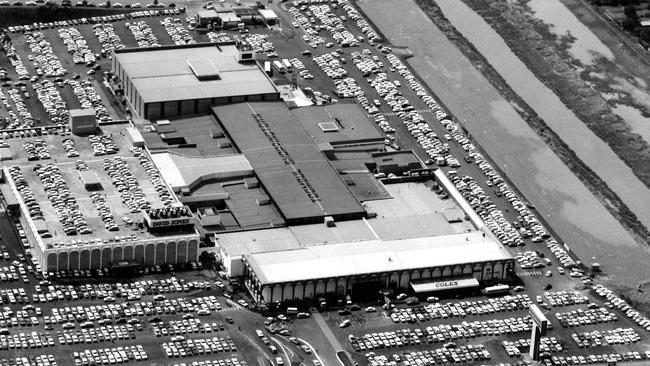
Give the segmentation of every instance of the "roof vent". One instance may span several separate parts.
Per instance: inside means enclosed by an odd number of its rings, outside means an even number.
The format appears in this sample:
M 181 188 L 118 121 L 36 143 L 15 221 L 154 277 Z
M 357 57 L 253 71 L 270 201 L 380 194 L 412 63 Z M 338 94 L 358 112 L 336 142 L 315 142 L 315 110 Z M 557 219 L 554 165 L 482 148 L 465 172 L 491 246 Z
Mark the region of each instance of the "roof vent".
M 202 81 L 207 80 L 213 80 L 220 79 L 220 74 L 218 69 L 211 59 L 205 58 L 200 59 L 186 59 L 187 63 L 194 74 L 198 80 Z
M 322 131 L 325 132 L 336 132 L 338 131 L 338 127 L 336 123 L 334 122 L 322 122 L 318 124 Z

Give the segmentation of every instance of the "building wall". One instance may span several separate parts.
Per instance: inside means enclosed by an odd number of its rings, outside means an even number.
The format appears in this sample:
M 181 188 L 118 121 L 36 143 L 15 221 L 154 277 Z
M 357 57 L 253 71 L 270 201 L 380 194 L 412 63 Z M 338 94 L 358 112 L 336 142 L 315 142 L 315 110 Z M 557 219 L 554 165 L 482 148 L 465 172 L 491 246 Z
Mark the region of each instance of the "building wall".
M 157 120 L 162 119 L 163 114 L 162 113 L 163 107 L 162 103 L 147 103 L 145 107 L 146 110 L 144 114 L 144 118 L 154 121 Z
M 507 279 L 510 271 L 514 269 L 514 259 L 492 262 L 468 263 L 451 266 L 415 269 L 415 270 L 396 271 L 359 276 L 354 276 L 309 280 L 289 283 L 275 284 L 261 284 L 254 273 L 244 259 L 243 264 L 243 275 L 245 284 L 254 299 L 258 302 L 267 302 L 305 301 L 314 300 L 321 296 L 330 299 L 341 299 L 350 294 L 356 286 L 363 286 L 370 283 L 379 283 L 381 287 L 390 288 L 397 290 L 409 290 L 411 280 L 428 279 L 432 280 L 462 276 L 471 275 L 484 284 Z
M 58 249 L 49 249 L 45 251 L 46 264 L 45 269 L 49 272 L 77 269 L 89 269 L 93 270 L 112 267 L 123 261 L 130 262 L 135 262 L 145 266 L 185 263 L 198 261 L 198 252 L 199 240 L 198 235 L 169 237 L 164 241 L 141 241 L 129 243 L 122 243 L 110 244 L 93 247 L 74 247 Z

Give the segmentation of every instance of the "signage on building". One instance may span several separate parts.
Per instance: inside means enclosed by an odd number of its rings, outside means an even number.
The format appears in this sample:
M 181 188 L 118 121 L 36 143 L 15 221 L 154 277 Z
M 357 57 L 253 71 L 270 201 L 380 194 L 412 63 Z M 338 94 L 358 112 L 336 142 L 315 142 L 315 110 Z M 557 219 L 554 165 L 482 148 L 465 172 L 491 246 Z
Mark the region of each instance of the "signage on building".
M 152 220 L 151 223 L 150 227 L 163 227 L 182 226 L 191 224 L 191 218 L 180 218 L 178 219 L 170 219 Z
M 442 291 L 456 289 L 469 288 L 474 287 L 478 287 L 479 285 L 478 281 L 473 277 L 461 277 L 459 278 L 454 278 L 443 280 L 416 280 L 411 282 L 411 286 L 416 293 L 421 293 L 437 291 Z

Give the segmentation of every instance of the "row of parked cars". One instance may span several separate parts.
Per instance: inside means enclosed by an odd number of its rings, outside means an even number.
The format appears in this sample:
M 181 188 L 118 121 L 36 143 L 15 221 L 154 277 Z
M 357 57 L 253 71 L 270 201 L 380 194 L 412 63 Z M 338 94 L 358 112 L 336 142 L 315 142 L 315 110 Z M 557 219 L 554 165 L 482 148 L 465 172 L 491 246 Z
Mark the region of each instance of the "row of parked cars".
M 36 94 L 38 100 L 42 105 L 48 115 L 51 122 L 57 125 L 67 125 L 69 122 L 69 111 L 59 91 L 51 80 L 45 79 L 39 82 L 32 83 L 32 86 Z
M 181 18 L 175 18 L 167 17 L 160 21 L 160 23 L 164 28 L 166 32 L 170 37 L 175 44 L 177 45 L 192 44 L 196 43 L 188 28 L 182 24 Z
M 12 88 L 8 90 L 7 89 L 8 99 L 2 99 L 7 109 L 8 117 L 8 122 L 7 129 L 28 129 L 34 126 L 35 120 L 32 114 L 27 108 L 23 99 L 21 91 L 15 88 Z M 7 103 L 10 99 L 11 104 Z M 4 96 L 0 96 L 1 99 Z
M 324 38 L 318 34 L 318 30 L 314 26 L 315 20 L 312 16 L 313 24 L 309 18 L 302 14 L 299 9 L 295 7 L 292 7 L 287 10 L 294 17 L 295 21 L 291 24 L 295 27 L 293 28 L 298 28 L 302 26 L 306 34 L 303 35 L 303 39 L 310 47 L 315 48 L 325 43 Z
M 546 240 L 547 249 L 549 249 L 562 265 L 563 267 L 568 268 L 572 268 L 576 266 L 576 262 L 569 254 L 563 246 L 558 243 L 556 239 L 552 237 Z
M 406 322 L 425 321 L 455 317 L 464 317 L 470 315 L 486 315 L 501 312 L 523 310 L 528 309 L 532 302 L 527 294 L 520 294 L 512 296 L 511 295 L 474 301 L 465 301 L 438 303 L 428 304 L 423 306 L 400 308 L 394 309 L 391 314 L 391 319 L 395 322 Z
M 161 46 L 158 40 L 154 34 L 151 28 L 146 21 L 137 21 L 130 23 L 126 23 L 127 28 L 131 31 L 137 43 L 139 48 Z
M 229 42 L 233 41 L 233 38 L 227 33 L 208 32 L 207 34 L 206 34 L 209 40 L 209 42 Z
M 371 351 L 365 355 L 369 366 L 405 366 L 428 365 L 438 364 L 442 365 L 479 362 L 489 360 L 491 356 L 490 352 L 482 345 L 466 345 L 440 348 L 429 350 L 405 352 L 401 354 L 383 355 L 378 355 Z
M 110 342 L 134 339 L 136 338 L 136 332 L 134 326 L 130 324 L 120 325 L 107 325 L 96 328 L 94 328 L 94 323 L 90 322 L 86 322 L 81 325 L 82 329 L 77 330 L 73 329 L 62 330 L 57 332 L 57 337 L 58 341 L 61 345 L 82 344 L 89 344 L 103 342 Z
M 315 25 L 314 27 L 317 31 L 322 29 L 326 30 L 333 39 L 337 43 L 342 47 L 353 47 L 358 46 L 363 39 L 363 37 L 356 37 L 345 27 L 344 23 L 347 18 L 346 16 L 337 17 L 332 11 L 331 7 L 327 4 L 321 5 L 310 5 L 306 11 L 306 15 L 310 16 L 310 22 L 312 17 L 319 20 L 323 25 Z
M 109 348 L 86 350 L 78 352 L 74 351 L 72 355 L 75 366 L 106 365 L 110 365 L 118 363 L 126 363 L 132 361 L 145 361 L 149 358 L 142 345 L 134 345 L 130 346 L 124 346 Z
M 224 330 L 225 328 L 222 323 L 203 323 L 198 319 L 191 317 L 186 319 L 176 320 L 170 320 L 166 322 L 150 322 L 152 330 L 157 337 L 175 335 L 195 334 L 202 333 L 210 333 L 214 331 Z
M 62 27 L 71 27 L 83 24 L 94 24 L 115 22 L 121 20 L 143 18 L 141 17 L 166 16 L 178 15 L 185 10 L 178 8 L 173 9 L 163 9 L 138 11 L 121 14 L 117 14 L 101 16 L 96 16 L 85 18 L 47 22 L 41 22 L 7 27 L 7 30 L 11 33 L 16 33 L 29 32 L 46 29 Z
M 28 138 L 29 137 L 38 137 L 43 136 L 54 135 L 67 136 L 71 134 L 69 126 L 58 125 L 56 126 L 43 126 L 23 129 L 13 130 L 6 129 L 4 130 L 0 130 L 0 137 L 3 140 Z M 0 94 L 0 99 L 2 99 Z
M 606 299 L 605 306 L 614 307 L 618 309 L 623 312 L 626 316 L 632 320 L 638 325 L 649 331 L 650 331 L 650 320 L 645 316 L 630 306 L 626 301 L 619 297 L 612 291 L 603 285 L 599 284 L 593 286 L 593 290 L 600 296 Z
M 33 356 L 27 356 L 12 358 L 4 358 L 0 359 L 0 366 L 57 366 L 57 364 L 54 355 L 48 354 Z
M 194 290 L 211 289 L 211 284 L 206 281 L 178 281 L 175 279 L 161 280 L 137 281 L 127 284 L 119 282 L 115 283 L 89 284 L 85 284 L 76 286 L 70 285 L 53 285 L 46 281 L 41 281 L 41 284 L 37 286 L 36 293 L 32 295 L 32 302 L 39 303 L 62 301 L 76 301 L 82 299 L 103 299 L 107 297 L 115 299 L 127 299 L 147 295 L 152 295 L 160 301 L 164 300 L 163 294 L 172 293 L 189 292 Z M 98 275 L 101 271 L 94 274 L 96 276 L 101 277 L 104 275 Z M 13 265 L 8 268 L 13 271 Z M 29 303 L 29 298 L 24 301 Z
M 145 198 L 145 194 L 136 177 L 128 165 L 125 159 L 121 157 L 117 157 L 113 159 L 105 158 L 103 164 L 104 169 L 112 179 L 112 183 L 120 194 L 122 201 L 127 207 L 131 213 L 137 213 L 141 210 L 148 209 L 151 207 L 151 203 Z
M 50 42 L 46 38 L 43 32 L 37 31 L 38 32 L 26 33 L 25 36 L 25 40 L 30 49 L 31 53 L 28 57 L 28 61 L 32 62 L 38 76 L 55 77 L 63 77 L 68 71 L 63 66 L 57 55 L 54 52 Z
M 67 48 L 67 52 L 70 53 L 73 59 L 73 63 L 78 64 L 84 64 L 89 67 L 94 65 L 97 59 L 95 54 L 90 49 L 86 41 L 77 28 L 71 27 L 58 29 L 58 34 Z
M 81 108 L 90 108 L 94 109 L 96 116 L 98 122 L 107 122 L 112 119 L 105 105 L 93 84 L 92 80 L 76 80 L 70 79 L 66 81 L 72 88 L 75 95 L 78 99 L 81 105 Z M 99 64 L 94 67 L 97 68 Z M 95 71 L 92 69 L 88 71 Z
M 93 25 L 93 32 L 99 41 L 101 46 L 101 53 L 107 54 L 114 50 L 125 48 L 125 45 L 115 31 L 114 25 L 110 23 L 104 24 L 101 23 Z
M 235 357 L 223 359 L 217 360 L 212 360 L 194 361 L 186 363 L 182 362 L 183 363 L 175 363 L 171 366 L 248 366 L 247 362 L 243 360 L 239 360 L 239 359 Z
M 330 53 L 326 53 L 319 56 L 314 56 L 312 59 L 328 77 L 335 80 L 335 85 L 338 80 L 335 79 L 344 79 L 348 74 L 347 70 L 341 65 L 343 65 L 340 59 L 340 54 L 335 51 Z M 353 97 L 355 92 L 361 92 L 360 88 L 342 88 L 337 85 L 336 93 L 339 98 L 348 98 Z M 354 84 L 356 87 L 356 80 L 348 77 L 347 83 Z
M 22 146 L 25 151 L 27 159 L 29 161 L 50 159 L 51 157 L 47 144 L 44 140 L 39 139 L 32 141 L 25 141 Z
M 90 195 L 90 199 L 98 212 L 100 217 L 104 223 L 106 229 L 110 231 L 118 231 L 119 227 L 114 217 L 110 207 L 104 195 L 98 192 L 92 192 Z
M 633 351 L 628 351 L 628 352 L 593 354 L 588 355 L 560 356 L 554 356 L 542 360 L 543 364 L 547 366 L 562 366 L 573 365 L 596 364 L 612 364 L 618 362 L 650 360 L 650 351 L 641 352 Z
M 381 36 L 375 31 L 373 27 L 369 24 L 365 18 L 361 16 L 359 12 L 351 5 L 347 4 L 342 6 L 346 13 L 348 18 L 354 21 L 359 29 L 363 32 L 371 45 L 382 40 Z
M 305 79 L 313 79 L 314 77 L 304 64 L 304 63 L 297 58 L 293 58 L 289 60 L 295 71 L 293 72 L 298 72 L 299 76 Z
M 524 352 L 530 348 L 531 343 L 529 338 L 527 339 L 526 338 L 513 341 L 502 341 L 501 344 L 505 350 L 509 357 L 520 357 L 522 352 Z M 561 352 L 565 350 L 561 342 L 554 337 L 542 337 L 540 340 L 540 354 L 547 354 Z
M 22 333 L 10 335 L 0 335 L 0 350 L 10 350 L 33 349 L 48 347 L 55 347 L 54 340 L 49 333 L 41 333 L 34 331 L 27 333 Z
M 157 193 L 164 206 L 171 206 L 175 201 L 172 194 L 169 190 L 167 185 L 153 162 L 148 154 L 144 153 L 141 148 L 132 148 L 132 152 L 135 157 L 137 157 L 147 176 Z
M 603 331 L 596 330 L 591 332 L 575 333 L 571 334 L 572 338 L 578 346 L 580 348 L 603 347 L 618 344 L 623 344 L 625 345 L 638 342 L 642 338 L 631 328 L 617 328 Z
M 550 291 L 544 292 L 544 295 L 548 300 L 551 306 L 565 306 L 582 304 L 586 304 L 589 302 L 589 298 L 585 295 L 579 292 L 575 291 L 568 291 L 564 290 L 562 291 Z
M 166 357 L 170 358 L 185 357 L 190 357 L 202 354 L 208 354 L 224 352 L 236 352 L 237 349 L 233 341 L 230 337 L 216 337 L 200 339 L 186 339 L 181 336 L 172 337 L 172 342 L 164 342 L 161 346 Z
M 519 333 L 530 331 L 532 322 L 530 317 L 522 317 L 518 318 L 493 319 L 485 321 L 464 322 L 452 325 L 448 324 L 443 324 L 427 327 L 423 330 L 419 328 L 380 332 L 369 333 L 359 336 L 349 335 L 348 340 L 356 351 L 362 351 L 382 348 L 401 347 L 423 344 L 425 342 L 430 344 L 435 343 L 449 342 L 459 339 L 467 339 L 485 336 L 494 336 Z
M 36 199 L 33 192 L 30 187 L 22 172 L 21 168 L 17 166 L 13 166 L 8 168 L 9 173 L 17 189 L 20 194 L 22 199 L 26 206 L 32 219 L 43 219 L 43 213 L 39 203 Z
M 264 53 L 268 55 L 267 56 L 275 54 L 275 47 L 272 42 L 268 39 L 269 37 L 267 34 L 256 33 L 252 34 L 246 34 L 241 38 L 248 43 L 256 53 L 260 54 Z
M 564 328 L 573 327 L 618 321 L 618 316 L 604 308 L 597 308 L 595 309 L 586 309 L 588 310 L 578 309 L 567 312 L 557 312 L 554 314 Z
M 135 324 L 140 322 L 137 317 L 150 316 L 154 316 L 185 313 L 198 313 L 199 310 L 206 309 L 211 311 L 216 310 L 219 305 L 215 298 L 212 294 L 211 296 L 188 298 L 180 298 L 143 302 L 119 302 L 109 301 L 108 303 L 89 306 L 80 306 L 53 308 L 51 311 L 51 316 L 44 316 L 44 322 L 52 324 L 58 323 L 61 324 L 69 322 L 102 321 L 110 322 L 117 319 L 117 321 L 122 320 L 127 323 L 131 323 Z
M 15 47 L 12 42 L 8 42 L 5 47 L 6 47 L 7 56 L 12 66 L 18 75 L 18 79 L 21 81 L 26 80 L 30 80 L 30 76 L 29 72 L 25 66 L 21 57 L 16 51 Z M 3 80 L 9 80 L 6 70 L 4 70 L 3 75 Z
M 57 217 L 63 228 L 63 232 L 67 235 L 86 234 L 93 233 L 81 211 L 74 195 L 73 195 L 58 166 L 54 164 L 46 164 L 44 165 L 36 165 L 34 169 L 41 181 L 46 195 L 54 207 Z
M 447 173 L 450 179 L 461 193 L 470 203 L 476 212 L 490 229 L 499 239 L 505 245 L 513 246 L 524 245 L 523 239 L 519 233 L 507 219 L 502 211 L 496 205 L 485 191 L 477 182 L 474 178 L 468 175 L 458 176 L 454 170 Z
M 515 256 L 515 258 L 522 269 L 542 268 L 546 268 L 546 263 L 539 255 L 537 251 L 526 251 L 522 252 L 518 252 Z

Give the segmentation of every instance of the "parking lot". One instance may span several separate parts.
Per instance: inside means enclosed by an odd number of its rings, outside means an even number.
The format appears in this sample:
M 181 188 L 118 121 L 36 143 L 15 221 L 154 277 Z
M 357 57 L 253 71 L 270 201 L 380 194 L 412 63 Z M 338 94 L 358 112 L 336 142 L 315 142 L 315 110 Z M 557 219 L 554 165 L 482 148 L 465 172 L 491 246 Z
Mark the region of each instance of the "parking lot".
M 405 64 L 398 50 L 381 43 L 379 34 L 354 7 L 347 4 L 291 2 L 270 5 L 281 16 L 281 29 L 250 26 L 247 33 L 226 32 L 197 33 L 187 18 L 190 14 L 150 14 L 111 21 L 85 21 L 45 27 L 26 36 L 21 32 L 10 33 L 13 51 L 0 59 L 10 80 L 2 88 L 0 113 L 7 128 L 61 125 L 67 121 L 67 109 L 93 106 L 100 121 L 120 120 L 126 115 L 101 82 L 102 73 L 110 69 L 109 50 L 125 47 L 167 45 L 247 37 L 261 60 L 290 59 L 293 73 L 274 72 L 273 80 L 286 85 L 297 72 L 297 83 L 320 100 L 360 104 L 385 135 L 388 149 L 413 149 L 428 165 L 443 168 L 459 190 L 495 234 L 516 256 L 525 291 L 505 297 L 456 299 L 415 306 L 400 304 L 389 314 L 373 303 L 376 312 L 359 311 L 340 316 L 335 310 L 323 314 L 339 342 L 360 364 L 475 363 L 516 362 L 529 345 L 525 342 L 531 323 L 526 311 L 532 302 L 546 308 L 553 327 L 543 344 L 552 364 L 601 363 L 609 359 L 647 359 L 646 329 L 650 328 L 650 321 L 604 288 L 596 287 L 597 296 L 586 289 L 592 282 L 537 217 L 534 210 L 514 189 Z M 7 349 L 0 357 L 17 358 L 30 349 L 31 364 L 155 364 L 192 365 L 204 360 L 219 366 L 266 365 L 292 361 L 317 366 L 328 347 L 313 319 L 273 319 L 274 324 L 299 338 L 269 333 L 265 328 L 265 319 L 223 296 L 225 286 L 213 271 L 181 274 L 174 281 L 171 274 L 156 274 L 160 282 L 123 281 L 120 285 L 94 278 L 91 285 L 80 284 L 78 278 L 101 275 L 82 272 L 56 275 L 73 278 L 48 284 L 30 273 L 35 269 L 18 257 L 24 243 L 5 239 L 9 259 L 4 257 L 0 274 L 3 309 L 0 327 L 8 329 L 8 335 L 0 335 L 0 349 Z M 125 233 L 141 235 L 124 220 L 133 210 L 166 204 L 168 196 L 149 160 L 126 148 L 120 126 L 103 128 L 104 134 L 84 139 L 72 138 L 65 127 L 49 129 L 47 133 L 3 133 L 2 144 L 16 148 L 18 166 L 38 160 L 41 168 L 15 170 L 34 217 L 43 217 L 60 231 L 92 232 L 93 237 L 109 236 L 114 227 Z M 83 189 L 74 175 L 83 170 L 92 170 L 106 186 L 117 188 L 105 195 L 76 195 Z M 339 327 L 346 318 L 350 326 Z

